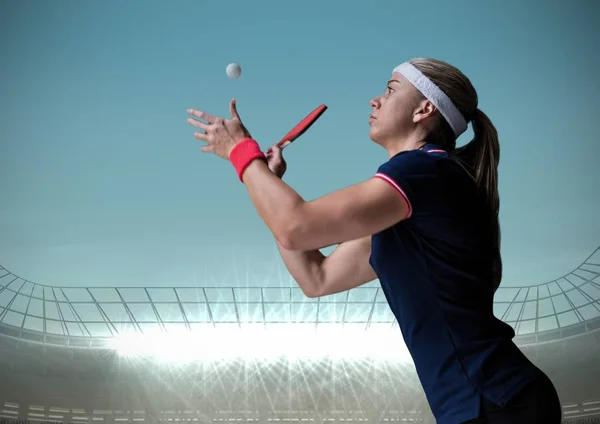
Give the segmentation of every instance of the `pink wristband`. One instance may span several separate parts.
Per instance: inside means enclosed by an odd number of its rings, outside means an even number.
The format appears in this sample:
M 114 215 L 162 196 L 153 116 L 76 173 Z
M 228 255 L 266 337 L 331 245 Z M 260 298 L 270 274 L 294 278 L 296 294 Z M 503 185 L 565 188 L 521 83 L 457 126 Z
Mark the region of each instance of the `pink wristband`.
M 243 183 L 243 173 L 249 164 L 256 159 L 261 159 L 266 160 L 265 154 L 261 151 L 260 147 L 256 141 L 250 138 L 247 138 L 236 144 L 230 153 L 229 158 L 236 171 L 241 182 Z

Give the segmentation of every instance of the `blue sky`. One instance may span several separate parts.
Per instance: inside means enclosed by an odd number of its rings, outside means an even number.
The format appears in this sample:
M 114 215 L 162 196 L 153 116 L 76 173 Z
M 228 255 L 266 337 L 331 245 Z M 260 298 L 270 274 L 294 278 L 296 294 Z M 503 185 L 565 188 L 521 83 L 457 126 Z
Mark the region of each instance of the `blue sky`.
M 99 2 L 1 2 L 0 16 L 0 264 L 24 278 L 43 284 L 75 286 L 270 285 L 291 284 L 276 253 L 272 237 L 254 210 L 230 163 L 201 152 L 186 119 L 186 108 L 193 107 L 224 115 L 231 97 L 237 97 L 239 113 L 256 139 L 267 149 L 315 106 L 325 102 L 330 108 L 313 128 L 285 152 L 290 167 L 286 179 L 307 200 L 370 177 L 386 158 L 385 152 L 368 139 L 369 100 L 382 91 L 393 67 L 414 56 L 435 57 L 459 66 L 471 79 L 480 95 L 480 106 L 496 124 L 501 138 L 500 184 L 505 286 L 536 284 L 570 272 L 600 244 L 600 176 L 596 162 L 600 56 L 596 18 L 600 12 L 600 2 L 529 1 L 525 2 L 432 1 L 428 12 L 420 2 L 230 1 L 226 2 L 172 1 Z M 226 79 L 225 68 L 229 62 L 241 63 L 244 75 L 237 81 Z

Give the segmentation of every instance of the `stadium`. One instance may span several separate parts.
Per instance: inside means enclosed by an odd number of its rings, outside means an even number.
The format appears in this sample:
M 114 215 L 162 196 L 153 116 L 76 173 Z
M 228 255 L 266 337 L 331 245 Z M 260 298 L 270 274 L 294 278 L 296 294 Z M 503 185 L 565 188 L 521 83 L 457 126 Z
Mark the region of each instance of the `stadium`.
M 331 296 L 309 300 L 298 288 L 249 287 L 89 288 L 55 287 L 37 284 L 0 267 L 0 380 L 1 420 L 8 421 L 88 423 L 161 422 L 309 422 L 313 423 L 358 422 L 387 423 L 400 422 L 433 423 L 434 421 L 394 319 L 379 288 L 363 287 Z M 573 271 L 548 283 L 518 287 L 500 287 L 495 297 L 495 314 L 515 329 L 517 343 L 555 382 L 563 405 L 564 423 L 600 423 L 600 247 Z
M 214 424 L 435 424 L 435 420 L 401 332 L 378 280 L 336 295 L 308 298 L 294 281 L 272 231 L 231 162 L 210 151 L 197 125 L 190 125 L 190 109 L 229 119 L 234 98 L 245 127 L 265 152 L 277 142 L 318 105 L 327 105 L 326 115 L 285 149 L 285 182 L 304 199 L 316 199 L 370 178 L 407 145 L 405 138 L 423 141 L 429 136 L 427 118 L 408 120 L 409 106 L 419 93 L 390 83 L 394 68 L 414 58 L 435 58 L 458 68 L 468 81 L 449 68 L 430 65 L 431 83 L 438 81 L 459 121 L 455 148 L 476 139 L 473 157 L 493 165 L 498 160 L 503 272 L 494 300 L 494 315 L 514 328 L 516 345 L 552 380 L 559 394 L 564 424 L 600 424 L 600 196 L 597 157 L 600 50 L 600 2 L 518 1 L 339 2 L 331 1 L 150 1 L 26 2 L 0 1 L 0 140 L 0 423 L 134 424 L 183 423 Z M 372 119 L 383 95 L 393 107 Z M 474 212 L 457 196 L 452 203 Z M 485 192 L 496 185 L 488 174 Z M 452 134 L 443 130 L 431 142 Z M 462 117 L 470 122 L 462 134 Z M 272 201 L 287 203 L 283 194 Z

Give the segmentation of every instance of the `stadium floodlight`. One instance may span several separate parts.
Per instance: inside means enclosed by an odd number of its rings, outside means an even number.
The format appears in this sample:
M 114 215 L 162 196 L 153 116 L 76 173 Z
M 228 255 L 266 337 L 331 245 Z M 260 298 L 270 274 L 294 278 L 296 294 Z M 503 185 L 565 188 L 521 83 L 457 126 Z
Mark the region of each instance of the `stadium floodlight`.
M 224 327 L 216 328 L 207 325 L 206 328 L 190 331 L 166 332 L 158 330 L 142 334 L 133 332 L 122 334 L 108 341 L 108 347 L 115 350 L 120 355 L 132 358 L 146 358 L 173 363 L 187 363 L 196 361 L 243 360 L 260 360 L 265 361 L 282 359 L 307 361 L 328 358 L 334 360 L 368 359 L 403 363 L 412 362 L 399 329 L 388 326 L 375 326 L 366 331 L 363 326 L 313 326 L 283 325 L 275 329 L 266 329 L 262 326 Z

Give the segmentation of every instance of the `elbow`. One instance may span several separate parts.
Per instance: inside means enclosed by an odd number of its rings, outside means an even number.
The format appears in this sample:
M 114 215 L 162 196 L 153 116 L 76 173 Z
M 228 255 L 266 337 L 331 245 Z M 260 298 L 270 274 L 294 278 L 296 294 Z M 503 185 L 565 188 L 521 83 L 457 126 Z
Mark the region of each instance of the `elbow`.
M 319 285 L 314 283 L 308 283 L 302 284 L 298 283 L 298 284 L 302 291 L 305 296 L 312 299 L 318 298 L 323 296 L 319 289 Z
M 294 250 L 295 245 L 289 235 L 285 233 L 279 233 L 279 232 L 274 234 L 274 236 L 280 246 L 287 250 Z
M 292 236 L 284 235 L 280 235 L 282 236 L 276 237 L 279 243 L 284 249 L 292 251 L 299 251 L 304 250 L 300 242 Z
M 311 221 L 304 208 L 305 202 L 302 202 L 295 205 L 284 216 L 280 216 L 277 223 L 272 230 L 273 234 L 280 245 L 284 248 L 288 250 L 304 251 L 317 249 L 315 237 L 313 236 L 314 232 L 312 228 Z
M 275 238 L 282 247 L 287 250 L 307 250 L 306 241 L 306 237 L 303 236 L 303 232 L 300 226 L 290 220 L 283 225 L 276 231 L 274 233 Z
M 323 268 L 321 264 L 317 266 L 313 267 L 310 273 L 310 276 L 306 276 L 306 280 L 302 282 L 298 282 L 305 296 L 312 299 L 319 298 L 327 295 L 327 285 L 325 282 L 325 273 Z

